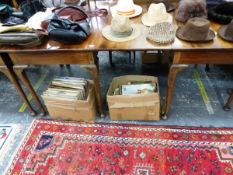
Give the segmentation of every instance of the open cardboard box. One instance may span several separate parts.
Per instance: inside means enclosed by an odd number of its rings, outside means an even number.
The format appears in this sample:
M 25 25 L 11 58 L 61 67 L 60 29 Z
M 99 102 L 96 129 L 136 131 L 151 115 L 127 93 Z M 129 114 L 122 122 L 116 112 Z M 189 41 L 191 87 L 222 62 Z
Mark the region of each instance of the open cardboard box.
M 45 96 L 41 95 L 44 101 L 49 113 L 52 118 L 59 118 L 67 120 L 87 121 L 95 121 L 96 113 L 96 109 L 94 91 L 93 81 L 88 81 L 89 85 L 88 86 L 88 95 L 86 100 L 71 100 L 62 98 L 58 98 Z
M 109 109 L 110 117 L 113 120 L 159 120 L 160 118 L 160 102 L 158 80 L 156 77 L 149 76 L 133 75 L 126 75 L 128 76 L 115 77 L 112 81 L 109 88 L 107 95 L 107 100 Z M 116 88 L 120 88 L 119 87 L 124 84 L 126 84 L 130 81 L 137 81 L 142 82 L 151 81 L 156 83 L 157 85 L 157 92 L 146 94 L 124 95 L 113 95 Z

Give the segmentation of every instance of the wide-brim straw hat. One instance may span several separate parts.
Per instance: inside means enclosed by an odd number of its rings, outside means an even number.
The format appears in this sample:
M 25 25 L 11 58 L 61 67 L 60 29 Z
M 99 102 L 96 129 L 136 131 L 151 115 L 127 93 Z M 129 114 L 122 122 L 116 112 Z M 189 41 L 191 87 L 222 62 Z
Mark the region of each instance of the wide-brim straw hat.
M 233 19 L 230 24 L 226 25 L 222 25 L 218 30 L 217 32 L 219 36 L 223 39 L 227 41 L 233 42 Z
M 209 21 L 203 18 L 194 17 L 196 18 L 192 18 L 187 21 L 184 26 L 179 27 L 176 32 L 176 36 L 180 39 L 185 41 L 194 42 L 207 42 L 213 40 L 215 37 L 215 32 L 210 29 L 208 25 Z M 198 27 L 199 23 L 201 23 L 204 22 L 203 28 L 199 26 Z M 205 38 L 200 38 L 196 36 L 205 36 Z
M 133 9 L 134 7 L 134 13 L 129 15 L 124 15 L 130 18 L 132 18 L 138 16 L 142 13 L 142 7 L 138 5 L 134 4 Z M 120 14 L 116 13 L 118 12 L 118 9 L 117 4 L 113 6 L 110 8 L 111 13 L 113 17 Z
M 132 33 L 128 36 L 124 37 L 119 37 L 113 34 L 112 31 L 111 26 L 109 25 L 104 27 L 102 31 L 102 35 L 107 39 L 111 41 L 118 42 L 124 42 L 129 41 L 135 39 L 140 36 L 141 32 L 139 26 L 135 24 L 131 24 L 132 29 Z
M 140 26 L 133 24 L 131 24 L 129 17 L 117 15 L 111 19 L 111 24 L 103 28 L 102 33 L 105 38 L 111 41 L 120 42 L 124 42 L 132 40 L 136 38 L 140 35 Z
M 173 19 L 171 14 L 167 13 L 166 10 L 165 5 L 162 3 L 154 4 L 153 2 L 148 9 L 148 12 L 147 12 L 143 15 L 141 19 L 142 23 L 146 26 L 152 26 L 158 23 L 166 22 L 171 23 Z M 148 15 L 151 14 L 152 16 Z M 162 16 L 163 15 L 165 16 Z

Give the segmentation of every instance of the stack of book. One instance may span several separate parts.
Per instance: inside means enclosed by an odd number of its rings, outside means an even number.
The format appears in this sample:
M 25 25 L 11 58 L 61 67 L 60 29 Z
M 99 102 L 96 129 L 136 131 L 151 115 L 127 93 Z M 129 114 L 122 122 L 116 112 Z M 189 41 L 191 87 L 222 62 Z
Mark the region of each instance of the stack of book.
M 43 96 L 52 97 L 62 98 L 66 99 L 75 100 L 86 100 L 87 96 L 88 81 L 87 80 L 83 78 L 67 77 L 58 77 L 53 80 L 48 88 L 43 94 Z
M 128 82 L 128 83 L 124 85 L 124 84 L 119 87 L 120 88 L 115 89 L 114 94 L 115 95 L 125 95 L 140 94 L 144 94 L 153 93 L 158 91 L 157 84 L 154 82 L 140 82 L 134 81 L 136 82 L 131 81 L 133 82 Z

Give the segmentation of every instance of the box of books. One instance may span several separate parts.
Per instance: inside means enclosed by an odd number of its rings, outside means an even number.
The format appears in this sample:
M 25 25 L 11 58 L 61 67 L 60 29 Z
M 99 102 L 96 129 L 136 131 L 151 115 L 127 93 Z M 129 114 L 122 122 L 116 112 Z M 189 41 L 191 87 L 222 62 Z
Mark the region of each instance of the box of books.
M 67 77 L 58 77 L 53 80 L 50 84 L 46 91 L 43 93 L 42 97 L 48 110 L 49 114 L 52 118 L 59 118 L 67 120 L 88 121 L 95 121 L 96 113 L 95 99 L 94 92 L 94 88 L 93 81 L 87 80 L 81 78 Z
M 107 96 L 107 100 L 109 109 L 110 117 L 113 120 L 160 120 L 160 99 L 159 92 L 158 79 L 152 76 L 130 75 L 118 77 L 113 78 L 108 91 Z

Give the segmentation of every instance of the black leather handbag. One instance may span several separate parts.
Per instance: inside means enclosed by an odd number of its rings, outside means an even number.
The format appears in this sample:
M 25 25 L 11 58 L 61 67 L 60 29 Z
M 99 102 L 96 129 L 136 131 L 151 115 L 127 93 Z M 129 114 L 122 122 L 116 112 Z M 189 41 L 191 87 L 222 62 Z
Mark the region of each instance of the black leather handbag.
M 68 6 L 63 8 L 54 13 L 54 15 L 48 25 L 47 32 L 48 30 L 48 36 L 50 40 L 53 40 L 61 43 L 68 44 L 78 44 L 84 41 L 90 34 L 90 26 L 88 22 L 88 16 L 81 8 L 72 6 Z M 62 18 L 62 16 L 66 16 L 66 18 L 68 17 L 69 19 Z

